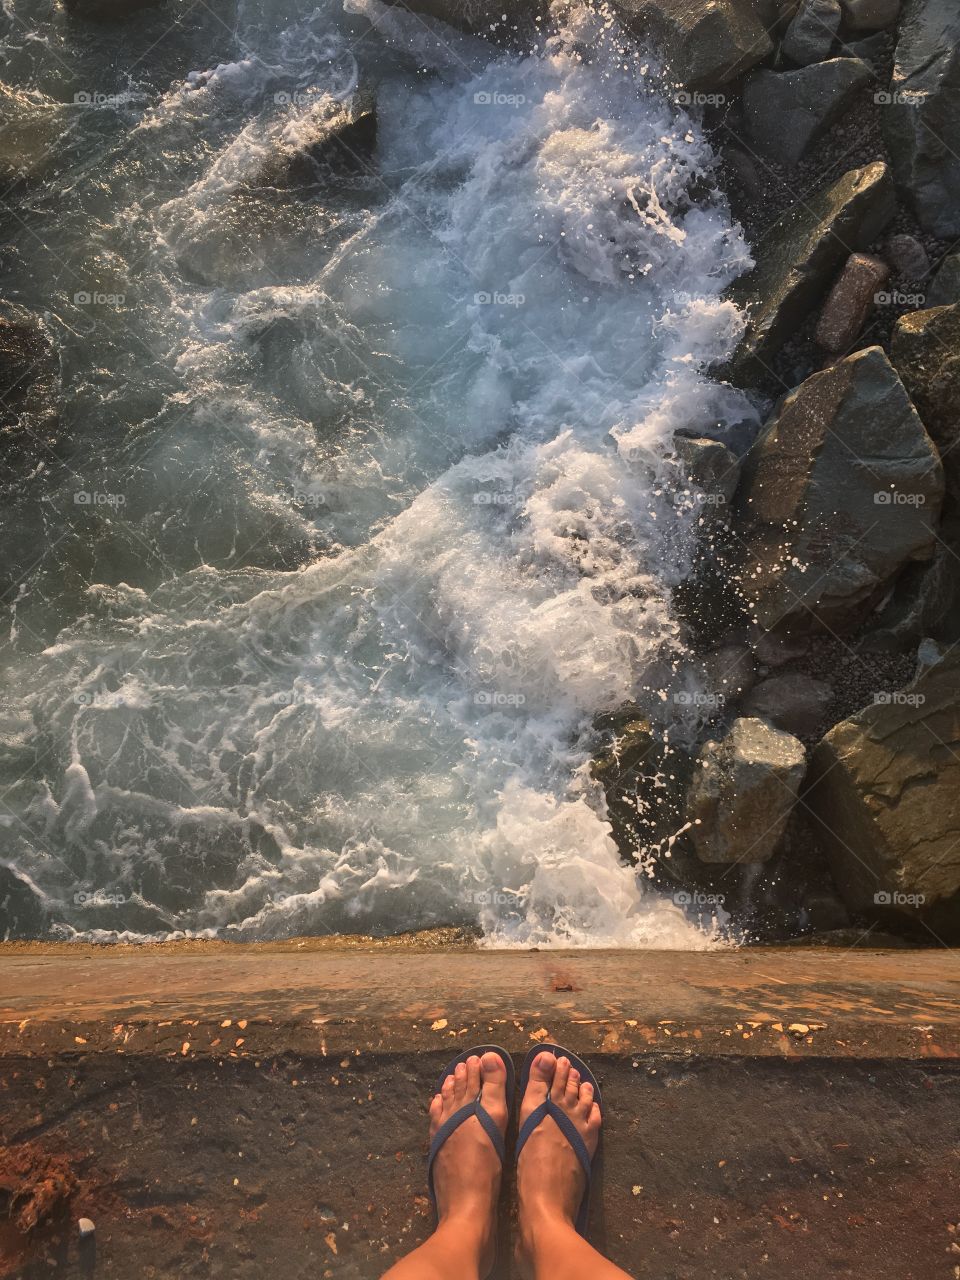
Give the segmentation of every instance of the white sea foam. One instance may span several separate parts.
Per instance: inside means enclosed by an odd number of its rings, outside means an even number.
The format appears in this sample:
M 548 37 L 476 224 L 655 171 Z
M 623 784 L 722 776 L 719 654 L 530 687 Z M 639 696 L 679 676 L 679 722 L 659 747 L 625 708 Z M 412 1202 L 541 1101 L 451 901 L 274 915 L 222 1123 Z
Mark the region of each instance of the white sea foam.
M 20 673 L 36 717 L 62 743 L 25 811 L 41 837 L 20 834 L 18 856 L 68 931 L 94 937 L 186 933 L 261 936 L 351 928 L 390 931 L 449 921 L 479 921 L 490 945 L 710 946 L 716 941 L 619 862 L 599 790 L 587 770 L 593 716 L 632 700 L 663 725 L 673 711 L 662 693 L 685 659 L 668 592 L 688 571 L 697 517 L 671 499 L 670 443 L 675 430 L 717 430 L 753 417 L 741 394 L 710 381 L 705 371 L 732 351 L 742 321 L 721 293 L 750 258 L 721 198 L 703 199 L 714 157 L 698 126 L 666 98 L 654 64 L 624 46 L 608 16 L 583 9 L 527 56 L 492 52 L 451 34 L 425 40 L 422 22 L 372 0 L 353 0 L 351 10 L 382 33 L 376 186 L 330 230 L 338 192 L 303 211 L 278 258 L 284 227 L 239 262 L 228 241 L 238 192 L 267 161 L 298 145 L 345 85 L 346 41 L 317 13 L 272 34 L 267 50 L 189 77 L 147 114 L 136 133 L 180 135 L 185 111 L 207 131 L 214 153 L 185 175 L 182 190 L 134 213 L 168 291 L 171 364 L 192 389 L 174 429 L 158 438 L 154 458 L 222 469 L 249 496 L 245 510 L 321 537 L 326 553 L 303 571 L 195 569 L 147 595 L 124 586 L 90 591 L 88 615 Z M 120 888 L 123 906 L 76 908 L 64 866 L 85 886 Z M 252 527 L 238 516 L 233 545 L 242 556 Z M 434 59 L 443 74 L 413 74 L 409 67 Z M 307 97 L 276 101 L 294 85 Z

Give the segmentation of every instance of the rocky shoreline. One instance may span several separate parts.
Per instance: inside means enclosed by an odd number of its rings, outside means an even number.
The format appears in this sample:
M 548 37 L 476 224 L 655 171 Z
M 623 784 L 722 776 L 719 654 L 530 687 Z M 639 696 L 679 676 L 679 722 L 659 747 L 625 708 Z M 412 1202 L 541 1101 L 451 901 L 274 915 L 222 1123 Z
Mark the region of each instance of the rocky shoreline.
M 960 493 L 960 253 L 960 159 L 949 144 L 960 132 L 960 14 L 948 0 L 629 0 L 612 5 L 622 22 L 664 51 L 680 103 L 702 113 L 720 157 L 719 180 L 755 246 L 756 267 L 731 290 L 746 316 L 745 334 L 731 363 L 714 375 L 747 390 L 767 421 L 757 437 L 735 450 L 729 438 L 677 435 L 676 486 L 703 508 L 696 572 L 674 595 L 693 664 L 667 693 L 697 727 L 690 743 L 670 742 L 632 706 L 598 719 L 593 775 L 603 787 L 620 852 L 691 913 L 722 920 L 753 941 L 811 937 L 874 942 L 885 932 L 928 945 L 960 941 Z M 20 423 L 39 420 L 48 445 L 57 448 L 57 356 L 41 319 L 7 305 L 0 314 L 0 375 L 8 458 L 18 459 Z M 414 9 L 513 42 L 534 17 L 533 7 L 465 6 L 425 0 Z M 146 6 L 129 0 L 69 0 L 77 20 L 117 18 Z

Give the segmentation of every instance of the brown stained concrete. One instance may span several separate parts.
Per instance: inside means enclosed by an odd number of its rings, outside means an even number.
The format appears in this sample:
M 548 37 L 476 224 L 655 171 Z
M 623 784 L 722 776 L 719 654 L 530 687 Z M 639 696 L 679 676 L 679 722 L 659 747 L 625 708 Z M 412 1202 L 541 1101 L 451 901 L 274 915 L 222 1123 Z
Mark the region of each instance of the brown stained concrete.
M 728 1280 L 789 1274 L 871 1280 L 952 1280 L 959 1262 L 960 958 L 956 953 L 763 950 L 717 953 L 448 951 L 420 943 L 408 946 L 358 945 L 347 951 L 297 941 L 277 946 L 190 945 L 184 948 L 0 947 L 0 1276 L 36 1277 L 340 1277 L 372 1280 L 430 1228 L 423 1182 L 426 1102 L 444 1062 L 471 1043 L 494 1039 L 519 1057 L 546 1034 L 589 1056 L 604 1085 L 607 1145 L 595 1237 L 639 1280 Z M 83 1214 L 97 1221 L 96 1243 L 80 1246 L 74 1223 Z M 517 1275 L 504 1259 L 497 1278 Z M 505 1204 L 503 1236 L 513 1229 Z

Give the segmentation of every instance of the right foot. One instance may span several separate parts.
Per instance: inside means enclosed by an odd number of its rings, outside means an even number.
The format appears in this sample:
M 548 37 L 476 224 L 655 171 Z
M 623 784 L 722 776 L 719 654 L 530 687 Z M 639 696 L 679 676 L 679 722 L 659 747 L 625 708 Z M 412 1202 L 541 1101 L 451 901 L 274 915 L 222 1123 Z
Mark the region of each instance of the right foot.
M 521 1248 L 529 1257 L 536 1233 L 560 1222 L 571 1226 L 575 1221 L 586 1186 L 586 1178 L 576 1154 L 552 1117 L 547 1116 L 531 1134 L 521 1151 L 517 1173 Z M 566 1057 L 556 1058 L 552 1053 L 543 1052 L 534 1060 L 520 1110 L 520 1126 L 548 1094 L 574 1124 L 592 1159 L 598 1146 L 602 1120 L 600 1107 L 594 1100 L 593 1085 L 581 1081 L 579 1073 Z

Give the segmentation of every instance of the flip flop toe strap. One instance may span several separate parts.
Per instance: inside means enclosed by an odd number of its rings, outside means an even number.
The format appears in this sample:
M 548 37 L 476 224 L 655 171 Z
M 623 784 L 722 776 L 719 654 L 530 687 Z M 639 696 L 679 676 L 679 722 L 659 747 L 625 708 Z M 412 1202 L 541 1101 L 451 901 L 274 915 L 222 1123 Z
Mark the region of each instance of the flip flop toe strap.
M 459 1127 L 473 1116 L 477 1118 L 494 1147 L 502 1165 L 505 1157 L 505 1141 L 503 1133 L 483 1106 L 479 1097 L 448 1118 L 437 1131 L 431 1143 L 428 1158 L 428 1184 L 431 1200 L 436 1201 L 433 1172 L 434 1162 L 444 1144 Z
M 553 1119 L 576 1154 L 584 1172 L 589 1188 L 592 1172 L 592 1160 L 586 1145 L 569 1116 L 548 1096 L 526 1119 L 519 1132 L 516 1153 L 518 1157 L 529 1137 L 548 1115 Z

